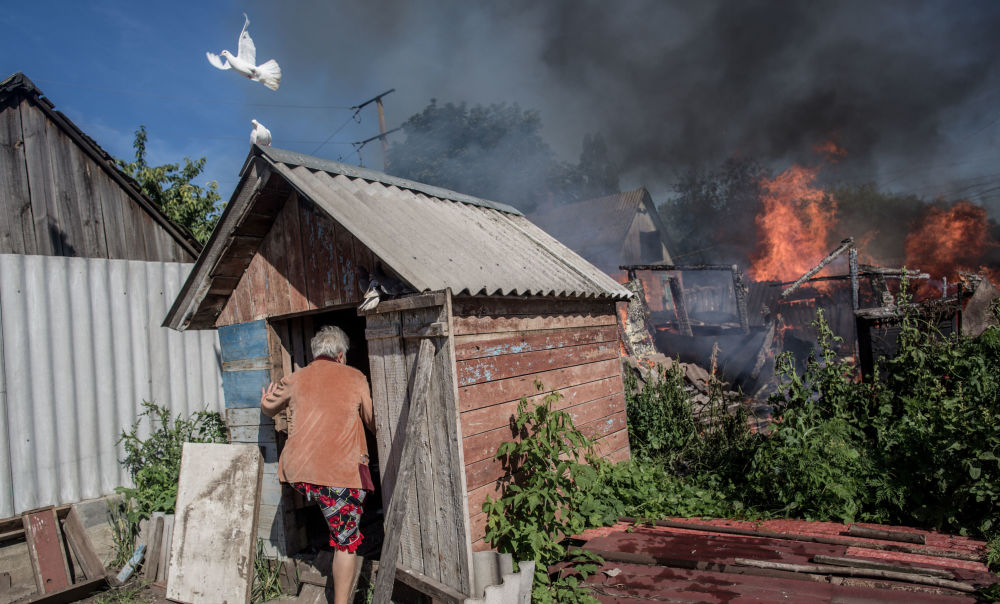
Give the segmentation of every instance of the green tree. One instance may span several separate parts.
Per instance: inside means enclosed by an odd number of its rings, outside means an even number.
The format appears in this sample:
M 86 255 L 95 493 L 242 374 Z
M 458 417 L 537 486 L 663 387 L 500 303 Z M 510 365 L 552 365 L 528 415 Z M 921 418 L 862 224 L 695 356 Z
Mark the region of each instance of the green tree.
M 761 180 L 769 175 L 768 170 L 755 160 L 744 158 L 729 158 L 717 169 L 692 168 L 680 174 L 674 186 L 677 197 L 662 204 L 658 209 L 674 243 L 673 258 L 683 263 L 711 262 L 744 263 L 753 250 L 757 237 L 754 219 L 760 208 Z
M 600 136 L 585 137 L 580 165 L 568 164 L 557 159 L 551 148 L 541 135 L 541 119 L 538 112 L 503 103 L 486 106 L 447 103 L 440 104 L 434 98 L 426 108 L 404 121 L 405 140 L 393 144 L 388 153 L 389 171 L 399 176 L 510 204 L 527 211 L 543 201 L 565 201 L 617 191 L 618 170 L 608 159 L 607 145 Z
M 203 172 L 206 161 L 205 157 L 195 161 L 185 157 L 182 164 L 166 164 L 159 166 L 149 166 L 146 160 L 146 146 L 148 138 L 145 126 L 140 126 L 135 135 L 133 146 L 136 152 L 134 161 L 117 160 L 119 167 L 139 184 L 140 189 L 173 221 L 189 229 L 200 243 L 206 243 L 220 216 L 225 203 L 220 203 L 217 181 L 209 181 L 204 188 L 190 182 Z

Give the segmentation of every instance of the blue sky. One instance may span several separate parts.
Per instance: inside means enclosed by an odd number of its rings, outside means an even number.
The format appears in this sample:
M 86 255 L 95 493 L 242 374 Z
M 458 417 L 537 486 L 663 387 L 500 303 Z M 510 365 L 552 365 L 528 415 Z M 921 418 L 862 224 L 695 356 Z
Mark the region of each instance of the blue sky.
M 813 160 L 812 147 L 832 136 L 848 151 L 836 177 L 928 196 L 966 195 L 1000 212 L 1000 175 L 995 168 L 1000 137 L 1000 3 L 989 1 L 886 0 L 877 3 L 855 0 L 821 3 L 633 0 L 616 4 L 592 0 L 511 0 L 501 3 L 471 3 L 458 0 L 266 0 L 150 3 L 92 0 L 9 4 L 0 14 L 0 78 L 21 70 L 67 115 L 114 156 L 131 158 L 133 134 L 140 124 L 148 127 L 151 163 L 208 157 L 205 179 L 218 180 L 223 198 L 229 197 L 249 147 L 250 119 L 257 118 L 273 132 L 275 146 L 381 169 L 378 143 L 371 143 L 358 157 L 350 144 L 379 132 L 374 105 L 365 108 L 354 122 L 350 107 L 394 87 L 385 101 L 388 127 L 396 126 L 430 102 L 514 103 L 541 112 L 544 136 L 562 160 L 576 161 L 584 134 L 601 132 L 623 170 L 622 187 L 648 186 L 658 204 L 671 194 L 678 172 L 690 166 L 717 167 L 727 156 L 751 156 L 778 170 L 795 161 Z M 234 50 L 246 11 L 260 62 L 274 57 L 281 65 L 284 79 L 278 92 L 208 65 L 205 51 Z
M 17 4 L 17 9 L 0 11 L 0 23 L 5 34 L 0 39 L 0 78 L 22 70 L 70 119 L 114 156 L 131 158 L 134 130 L 145 124 L 151 140 L 148 147 L 151 163 L 175 162 L 184 156 L 208 159 L 204 180 L 217 179 L 224 198 L 228 198 L 249 148 L 250 119 L 256 118 L 273 130 L 276 146 L 358 163 L 352 146 L 338 143 L 362 140 L 378 132 L 374 104 L 361 113 L 357 124 L 348 108 L 393 86 L 374 78 L 336 84 L 337 93 L 332 95 L 316 86 L 331 74 L 307 74 L 275 52 L 278 33 L 264 18 L 254 18 L 252 3 L 216 2 L 125 3 L 102 0 L 81 2 L 38 2 Z M 273 57 L 284 67 L 282 86 L 275 92 L 229 71 L 219 71 L 208 64 L 204 51 L 220 52 L 224 48 L 234 51 L 245 11 L 251 15 L 250 31 L 258 50 L 258 63 Z M 365 149 L 365 162 L 380 167 L 378 148 Z M 319 147 L 332 134 L 331 142 Z

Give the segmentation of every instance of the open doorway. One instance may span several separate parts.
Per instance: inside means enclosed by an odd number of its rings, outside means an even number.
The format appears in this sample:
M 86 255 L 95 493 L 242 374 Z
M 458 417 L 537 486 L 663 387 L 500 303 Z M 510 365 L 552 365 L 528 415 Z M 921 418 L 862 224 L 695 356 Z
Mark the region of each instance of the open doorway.
M 315 333 L 324 326 L 331 325 L 341 328 L 346 334 L 350 343 L 346 359 L 348 365 L 362 371 L 371 385 L 367 340 L 365 336 L 366 318 L 357 316 L 355 307 L 333 310 L 271 322 L 282 344 L 285 373 L 293 372 L 304 367 L 313 360 L 310 342 Z M 378 558 L 383 538 L 383 515 L 377 442 L 374 435 L 366 429 L 366 437 L 375 491 L 367 496 L 361 521 L 361 530 L 364 540 L 357 553 L 365 558 Z M 289 488 L 292 497 L 296 498 L 295 522 L 306 530 L 301 549 L 314 551 L 328 548 L 328 529 L 321 512 L 316 505 L 305 500 Z M 279 438 L 279 452 L 283 442 Z

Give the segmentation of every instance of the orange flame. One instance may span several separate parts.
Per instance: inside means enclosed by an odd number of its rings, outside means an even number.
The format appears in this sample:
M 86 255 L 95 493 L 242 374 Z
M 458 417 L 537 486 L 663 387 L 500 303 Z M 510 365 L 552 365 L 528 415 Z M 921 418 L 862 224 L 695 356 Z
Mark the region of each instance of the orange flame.
M 811 268 L 829 252 L 828 240 L 836 215 L 836 202 L 822 190 L 812 186 L 817 170 L 794 165 L 772 179 L 763 179 L 762 211 L 755 219 L 759 233 L 758 250 L 754 253 L 749 271 L 750 277 L 758 281 L 775 280 L 784 281 L 796 279 Z
M 827 161 L 834 163 L 847 155 L 847 151 L 832 140 L 828 140 L 824 142 L 813 146 L 813 151 L 826 157 Z
M 957 279 L 959 271 L 977 272 L 989 247 L 995 247 L 999 243 L 991 238 L 986 209 L 967 201 L 959 201 L 949 206 L 931 206 L 915 224 L 905 240 L 906 265 L 928 273 L 934 278 L 946 276 L 951 280 Z M 994 283 L 998 282 L 1000 271 L 983 270 Z

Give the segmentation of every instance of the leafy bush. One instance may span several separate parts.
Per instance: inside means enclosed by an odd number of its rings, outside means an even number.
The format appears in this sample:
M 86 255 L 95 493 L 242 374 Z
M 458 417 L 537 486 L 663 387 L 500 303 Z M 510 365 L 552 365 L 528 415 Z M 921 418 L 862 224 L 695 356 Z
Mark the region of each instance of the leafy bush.
M 657 459 L 674 474 L 688 476 L 716 475 L 727 481 L 734 472 L 742 473 L 760 438 L 749 429 L 749 411 L 740 402 L 739 395 L 725 391 L 724 384 L 713 378 L 709 382 L 708 401 L 700 405 L 697 414 L 689 393 L 685 391 L 683 373 L 678 362 L 669 369 L 659 365 L 656 369 L 658 375 L 639 389 L 635 375 L 629 371 L 625 376 L 626 406 L 628 418 L 630 442 L 634 454 Z
M 503 461 L 507 474 L 501 497 L 496 500 L 488 497 L 482 509 L 487 515 L 486 539 L 500 552 L 512 554 L 516 561 L 535 560 L 536 566 L 532 602 L 597 602 L 582 586 L 573 572 L 584 577 L 595 572 L 597 557 L 577 550 L 571 561 L 575 564 L 570 574 L 560 572 L 554 577 L 548 574 L 549 566 L 565 561 L 569 552 L 561 537 L 576 534 L 588 527 L 588 516 L 580 510 L 588 503 L 580 500 L 579 492 L 589 492 L 598 471 L 584 462 L 596 463 L 590 441 L 575 427 L 569 414 L 551 407 L 562 396 L 552 391 L 540 404 L 530 408 L 527 400 L 522 397 L 514 423 L 516 433 L 522 436 L 520 440 L 502 443 L 495 457 Z M 542 390 L 542 385 L 536 382 L 536 388 Z
M 121 487 L 117 490 L 134 502 L 136 512 L 140 518 L 147 518 L 154 512 L 174 513 L 182 450 L 184 442 L 227 442 L 226 425 L 220 414 L 215 412 L 201 411 L 194 413 L 190 418 L 174 417 L 168 408 L 160 406 L 154 402 L 142 401 L 143 410 L 129 432 L 123 432 L 116 444 L 122 444 L 126 454 L 121 462 L 132 479 L 135 486 L 131 488 Z M 151 431 L 147 438 L 139 437 L 143 418 L 148 418 Z
M 198 411 L 186 419 L 179 416 L 174 417 L 168 409 L 149 401 L 142 401 L 143 410 L 129 431 L 124 431 L 116 443 L 123 446 L 126 455 L 120 461 L 133 481 L 134 487 L 120 487 L 115 490 L 124 496 L 122 502 L 114 505 L 109 517 L 115 536 L 115 566 L 120 566 L 131 557 L 140 520 L 150 517 L 153 512 L 174 513 L 183 442 L 227 442 L 226 425 L 218 412 Z M 144 438 L 140 435 L 143 419 L 147 419 L 150 425 L 150 435 Z
M 932 323 L 911 313 L 903 317 L 897 356 L 880 361 L 873 379 L 859 382 L 853 365 L 837 358 L 835 338 L 820 311 L 815 322 L 819 346 L 798 375 L 794 359 L 786 353 L 777 360 L 780 389 L 770 400 L 776 419 L 766 434 L 753 434 L 745 427 L 745 415 L 721 412 L 730 403 L 721 399 L 718 385 L 713 386 L 710 418 L 698 422 L 678 371 L 660 369 L 661 378 L 636 391 L 634 378 L 626 376 L 627 404 L 634 461 L 611 468 L 602 468 L 595 497 L 607 519 L 616 513 L 648 517 L 660 515 L 740 515 L 752 517 L 792 516 L 818 520 L 865 521 L 912 525 L 989 538 L 1000 534 L 1000 461 L 1000 327 L 992 327 L 978 337 L 942 336 Z

